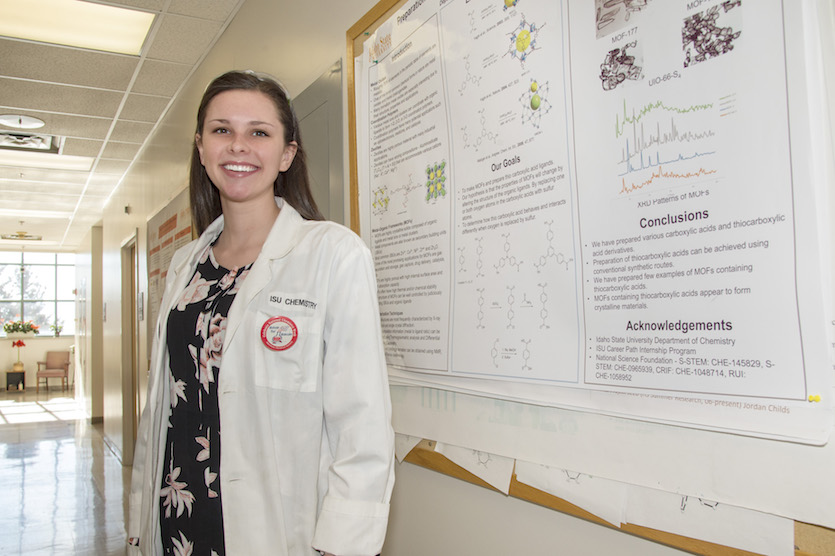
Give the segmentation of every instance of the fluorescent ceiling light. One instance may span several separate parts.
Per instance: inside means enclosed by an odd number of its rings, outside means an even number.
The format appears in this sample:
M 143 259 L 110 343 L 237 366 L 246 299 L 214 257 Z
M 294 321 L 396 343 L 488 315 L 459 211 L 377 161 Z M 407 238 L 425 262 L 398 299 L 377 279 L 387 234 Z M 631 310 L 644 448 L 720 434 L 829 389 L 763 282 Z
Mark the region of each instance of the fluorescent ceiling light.
M 21 218 L 68 219 L 72 216 L 72 212 L 64 211 L 29 210 L 23 209 L 0 209 L 0 216 L 20 217 Z
M 152 13 L 77 0 L 25 0 L 27 1 L 0 1 L 0 35 L 9 37 L 133 55 L 139 54 L 154 18 Z
M 26 151 L 16 151 L 0 149 L 0 166 L 27 167 L 43 169 L 83 171 L 90 171 L 94 160 L 93 158 L 87 157 Z

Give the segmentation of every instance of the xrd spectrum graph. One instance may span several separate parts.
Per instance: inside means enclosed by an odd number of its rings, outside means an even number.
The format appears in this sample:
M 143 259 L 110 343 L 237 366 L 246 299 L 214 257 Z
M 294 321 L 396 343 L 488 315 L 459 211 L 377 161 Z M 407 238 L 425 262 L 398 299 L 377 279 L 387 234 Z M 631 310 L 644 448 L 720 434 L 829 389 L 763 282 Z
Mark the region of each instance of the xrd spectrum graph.
M 627 141 L 626 153 L 627 151 L 626 167 L 626 171 L 617 175 L 621 177 L 633 172 L 660 166 L 664 164 L 670 164 L 716 154 L 716 151 L 700 152 L 695 152 L 691 155 L 679 154 L 665 160 L 661 160 L 660 154 L 656 152 L 654 158 L 651 155 L 646 157 L 642 154 L 639 155 L 639 166 L 635 166 L 632 161 L 633 156 L 629 152 L 629 147 Z
M 668 128 L 662 131 L 661 123 L 656 123 L 654 132 L 647 133 L 644 124 L 633 124 L 632 139 L 625 139 L 625 145 L 621 150 L 621 159 L 619 163 L 629 163 L 633 157 L 641 155 L 646 149 L 666 145 L 672 143 L 693 143 L 712 138 L 716 135 L 714 131 L 709 129 L 705 131 L 681 131 L 675 120 L 671 116 Z
M 643 117 L 648 115 L 657 111 L 662 111 L 671 112 L 675 114 L 686 114 L 705 111 L 713 108 L 713 103 L 697 104 L 683 107 L 673 106 L 669 106 L 661 100 L 649 103 L 637 110 L 633 108 L 630 116 L 626 101 L 624 99 L 623 106 L 623 111 L 622 115 L 616 115 L 615 128 L 615 137 L 618 138 L 623 135 L 626 126 L 632 124 L 637 124 Z
M 656 170 L 651 173 L 650 177 L 643 181 L 627 183 L 626 179 L 622 177 L 622 188 L 619 194 L 628 194 L 642 189 L 652 184 L 657 180 L 661 179 L 682 180 L 690 179 L 715 174 L 719 170 L 700 168 L 698 170 L 685 172 L 668 171 L 664 171 L 661 165 Z

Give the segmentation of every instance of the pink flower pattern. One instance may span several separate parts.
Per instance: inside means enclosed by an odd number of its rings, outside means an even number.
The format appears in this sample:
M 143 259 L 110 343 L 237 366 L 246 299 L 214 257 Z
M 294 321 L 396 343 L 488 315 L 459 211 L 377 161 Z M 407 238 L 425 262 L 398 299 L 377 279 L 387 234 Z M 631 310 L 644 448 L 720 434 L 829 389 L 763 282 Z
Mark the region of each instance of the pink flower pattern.
M 220 426 L 217 404 L 217 380 L 221 365 L 228 311 L 249 270 L 249 266 L 227 270 L 216 263 L 211 248 L 207 248 L 200 256 L 197 267 L 188 285 L 183 291 L 174 310 L 169 314 L 167 342 L 170 362 L 169 368 L 170 414 L 165 460 L 168 471 L 160 488 L 160 520 L 164 548 L 172 554 L 223 554 L 223 532 L 220 518 L 221 494 L 219 486 Z

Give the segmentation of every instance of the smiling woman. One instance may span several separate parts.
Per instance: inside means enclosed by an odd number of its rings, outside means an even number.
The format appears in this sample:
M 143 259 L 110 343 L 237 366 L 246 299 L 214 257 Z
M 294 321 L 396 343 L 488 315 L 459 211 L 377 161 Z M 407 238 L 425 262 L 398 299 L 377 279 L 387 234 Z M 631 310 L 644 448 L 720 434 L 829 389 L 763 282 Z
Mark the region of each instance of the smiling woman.
M 153 349 L 148 399 L 140 424 L 134 461 L 129 532 L 130 542 L 144 553 L 255 554 L 291 555 L 316 553 L 378 555 L 385 537 L 393 479 L 393 431 L 374 274 L 369 250 L 358 236 L 343 226 L 322 220 L 311 193 L 301 138 L 287 95 L 276 81 L 250 72 L 228 72 L 209 84 L 198 111 L 190 181 L 193 218 L 201 237 L 176 252 L 168 272 Z

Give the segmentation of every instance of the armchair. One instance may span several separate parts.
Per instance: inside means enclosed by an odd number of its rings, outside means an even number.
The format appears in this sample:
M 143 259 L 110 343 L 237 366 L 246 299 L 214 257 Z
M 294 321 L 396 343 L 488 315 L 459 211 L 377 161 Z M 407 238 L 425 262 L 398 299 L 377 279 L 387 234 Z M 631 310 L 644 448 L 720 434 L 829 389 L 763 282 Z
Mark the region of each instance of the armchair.
M 38 369 L 36 377 L 36 392 L 39 392 L 40 379 L 43 379 L 48 390 L 48 378 L 62 378 L 62 391 L 68 388 L 68 372 L 70 361 L 70 351 L 48 351 L 46 354 L 46 361 L 38 361 Z

